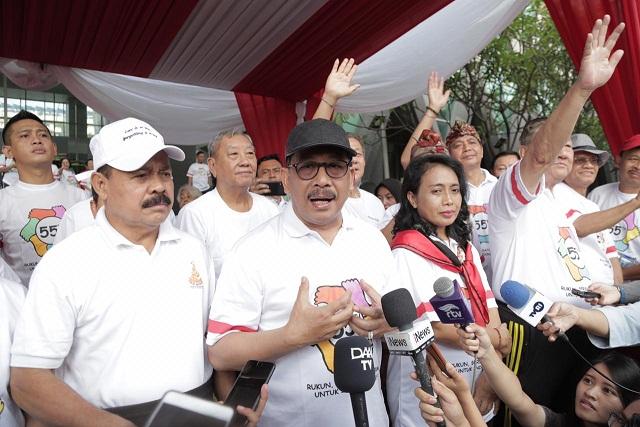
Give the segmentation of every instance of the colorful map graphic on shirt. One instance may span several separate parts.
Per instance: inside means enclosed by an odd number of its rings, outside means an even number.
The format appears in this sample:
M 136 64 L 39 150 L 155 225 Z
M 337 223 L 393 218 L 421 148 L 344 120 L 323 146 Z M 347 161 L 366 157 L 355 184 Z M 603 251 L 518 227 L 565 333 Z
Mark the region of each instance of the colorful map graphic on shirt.
M 32 244 L 37 255 L 42 257 L 53 244 L 54 238 L 57 233 L 59 223 L 66 211 L 65 206 L 60 205 L 47 209 L 34 208 L 30 211 L 28 217 L 28 221 L 24 227 L 20 230 L 20 235 L 23 240 Z
M 325 305 L 342 297 L 347 291 L 351 291 L 352 295 L 352 302 L 357 306 L 370 306 L 362 289 L 359 280 L 355 279 L 349 279 L 342 282 L 340 286 L 319 286 L 315 292 L 314 303 L 317 306 Z M 314 345 L 321 352 L 323 360 L 327 369 L 332 373 L 334 372 L 334 351 L 335 341 L 344 336 L 352 336 L 354 333 L 348 325 L 336 333 L 332 339 L 324 341 Z
M 589 279 L 589 274 L 587 268 L 583 263 L 577 250 L 573 243 L 572 237 L 568 227 L 559 227 L 560 238 L 558 242 L 558 252 L 562 258 L 570 274 L 574 281 L 579 282 L 584 279 Z
M 489 244 L 488 225 L 488 204 L 482 205 L 469 205 L 468 207 L 470 215 L 472 219 L 472 223 L 474 232 L 477 236 L 479 244 Z
M 629 247 L 629 243 L 640 236 L 640 231 L 636 223 L 636 212 L 634 211 L 627 216 L 619 223 L 613 227 L 613 236 L 617 250 L 623 252 L 627 251 Z

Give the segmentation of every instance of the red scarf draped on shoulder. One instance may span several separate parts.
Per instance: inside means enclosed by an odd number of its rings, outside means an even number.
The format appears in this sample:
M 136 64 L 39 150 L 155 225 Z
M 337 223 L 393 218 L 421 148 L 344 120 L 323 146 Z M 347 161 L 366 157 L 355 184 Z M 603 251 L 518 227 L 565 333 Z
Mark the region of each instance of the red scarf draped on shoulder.
M 473 261 L 472 247 L 470 243 L 466 245 L 465 256 L 464 262 L 459 262 L 455 264 L 449 257 L 428 238 L 422 233 L 417 230 L 404 230 L 396 233 L 391 243 L 391 248 L 403 248 L 413 252 L 432 262 L 443 269 L 460 274 L 465 283 L 471 304 L 472 313 L 477 324 L 484 327 L 489 321 L 489 315 L 486 297 L 486 293 L 479 273 Z

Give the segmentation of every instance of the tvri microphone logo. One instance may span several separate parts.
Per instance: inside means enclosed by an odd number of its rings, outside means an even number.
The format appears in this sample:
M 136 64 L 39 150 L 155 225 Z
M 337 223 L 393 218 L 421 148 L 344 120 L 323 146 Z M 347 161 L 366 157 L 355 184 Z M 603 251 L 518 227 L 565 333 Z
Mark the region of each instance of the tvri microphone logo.
M 454 320 L 462 319 L 463 318 L 463 314 L 459 307 L 457 305 L 453 304 L 447 304 L 440 307 L 439 306 L 439 310 L 443 311 L 446 314 L 447 318 Z
M 545 307 L 545 305 L 543 302 L 539 301 L 538 301 L 533 304 L 532 311 L 529 315 L 529 317 L 533 317 L 538 313 L 542 312 Z
M 356 360 L 360 359 L 362 366 L 363 370 L 369 370 L 373 369 L 373 347 L 365 347 L 363 348 L 355 347 L 351 349 L 351 359 Z

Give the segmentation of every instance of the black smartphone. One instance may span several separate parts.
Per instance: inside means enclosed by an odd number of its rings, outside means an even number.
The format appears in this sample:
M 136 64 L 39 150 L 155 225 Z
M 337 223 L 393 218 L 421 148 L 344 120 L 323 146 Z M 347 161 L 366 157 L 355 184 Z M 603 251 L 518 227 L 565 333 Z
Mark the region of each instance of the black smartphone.
M 572 288 L 571 291 L 572 294 L 578 296 L 582 298 L 600 298 L 601 294 L 595 292 L 589 291 L 583 291 L 578 289 Z
M 224 405 L 234 408 L 234 414 L 231 424 L 232 426 L 243 425 L 246 421 L 246 417 L 235 412 L 236 405 L 240 405 L 256 410 L 260 399 L 260 392 L 262 385 L 268 382 L 272 375 L 276 364 L 269 362 L 250 360 L 245 365 L 236 380 L 231 390 L 224 403 Z
M 272 182 L 265 182 L 268 186 L 270 191 L 270 195 L 278 196 L 282 196 L 286 195 L 283 184 L 281 181 L 276 181 Z

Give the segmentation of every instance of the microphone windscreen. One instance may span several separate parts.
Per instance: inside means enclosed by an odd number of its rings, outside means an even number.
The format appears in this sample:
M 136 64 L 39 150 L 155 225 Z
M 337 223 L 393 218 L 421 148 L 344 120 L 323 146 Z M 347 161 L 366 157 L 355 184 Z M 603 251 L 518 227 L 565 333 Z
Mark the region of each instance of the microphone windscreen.
M 445 298 L 450 297 L 454 292 L 454 285 L 452 280 L 446 277 L 440 277 L 435 281 L 433 286 L 434 292 L 438 297 Z
M 500 289 L 500 293 L 505 302 L 509 305 L 517 309 L 521 308 L 529 301 L 531 294 L 528 287 L 516 281 L 510 280 L 504 282 Z
M 385 318 L 391 327 L 401 327 L 411 325 L 417 318 L 416 308 L 412 297 L 409 291 L 405 288 L 398 288 L 384 295 L 381 299 L 381 304 Z
M 375 382 L 375 369 L 373 359 L 373 348 L 371 342 L 365 338 L 360 336 L 352 336 L 340 339 L 336 342 L 334 350 L 334 380 L 336 385 L 342 392 L 349 393 L 354 393 L 365 392 L 371 389 Z

